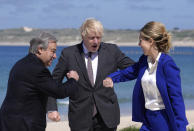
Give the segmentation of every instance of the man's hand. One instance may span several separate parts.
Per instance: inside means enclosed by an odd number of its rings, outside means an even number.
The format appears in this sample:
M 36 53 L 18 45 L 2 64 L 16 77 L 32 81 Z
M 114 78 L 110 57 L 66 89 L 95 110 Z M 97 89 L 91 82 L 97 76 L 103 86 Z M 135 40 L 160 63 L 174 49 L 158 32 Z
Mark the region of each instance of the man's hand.
M 60 115 L 58 111 L 54 111 L 52 112 L 48 112 L 48 114 L 47 114 L 49 119 L 56 122 L 60 121 Z
M 67 77 L 70 79 L 71 78 L 75 79 L 77 82 L 79 80 L 79 76 L 77 72 L 72 70 L 67 73 Z
M 113 82 L 111 78 L 109 77 L 108 77 L 104 80 L 103 81 L 103 86 L 106 87 L 113 88 Z

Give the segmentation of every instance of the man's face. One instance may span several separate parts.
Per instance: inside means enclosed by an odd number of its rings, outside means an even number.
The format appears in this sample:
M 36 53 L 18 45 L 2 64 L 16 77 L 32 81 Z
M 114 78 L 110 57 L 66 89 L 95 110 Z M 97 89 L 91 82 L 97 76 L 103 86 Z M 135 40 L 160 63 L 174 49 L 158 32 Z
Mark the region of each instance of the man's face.
M 101 33 L 92 32 L 88 33 L 86 36 L 82 36 L 82 37 L 84 44 L 90 53 L 91 52 L 97 52 L 100 46 L 102 36 L 99 34 Z
M 51 42 L 48 44 L 48 48 L 46 49 L 40 49 L 39 52 L 41 53 L 40 56 L 41 59 L 45 65 L 46 66 L 51 66 L 52 62 L 56 57 L 56 43 Z

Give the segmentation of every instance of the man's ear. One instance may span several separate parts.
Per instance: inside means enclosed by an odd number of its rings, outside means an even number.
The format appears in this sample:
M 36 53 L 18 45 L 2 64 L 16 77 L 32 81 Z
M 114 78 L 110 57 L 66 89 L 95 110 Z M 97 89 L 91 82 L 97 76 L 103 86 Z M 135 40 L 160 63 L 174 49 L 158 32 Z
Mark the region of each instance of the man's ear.
M 42 54 L 43 48 L 39 46 L 37 49 L 37 54 L 40 55 Z

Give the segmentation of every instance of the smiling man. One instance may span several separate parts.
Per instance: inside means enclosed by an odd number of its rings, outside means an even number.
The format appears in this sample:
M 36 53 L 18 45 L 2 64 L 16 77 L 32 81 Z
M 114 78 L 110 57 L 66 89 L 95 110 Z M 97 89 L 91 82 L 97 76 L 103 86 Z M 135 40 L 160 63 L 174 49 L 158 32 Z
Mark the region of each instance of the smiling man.
M 53 73 L 53 78 L 60 82 L 62 81 L 65 75 L 69 70 L 73 70 L 77 71 L 80 77 L 78 82 L 79 86 L 79 91 L 77 99 L 73 99 L 69 96 L 69 125 L 72 131 L 115 131 L 120 121 L 120 114 L 119 107 L 116 94 L 112 88 L 104 88 L 102 84 L 103 79 L 109 74 L 119 69 L 122 69 L 134 63 L 132 60 L 124 55 L 115 44 L 105 43 L 101 41 L 103 34 L 103 28 L 102 24 L 97 20 L 92 18 L 86 20 L 82 25 L 80 29 L 81 32 L 82 42 L 76 45 L 65 48 L 62 52 L 57 65 L 56 66 Z M 49 110 L 48 117 L 53 120 L 57 120 L 58 116 L 57 107 L 55 99 L 50 98 L 48 102 L 48 108 Z
M 47 67 L 51 65 L 54 58 L 56 58 L 56 43 L 57 41 L 55 37 L 48 33 L 43 32 L 38 38 L 33 38 L 30 42 L 29 54 L 17 62 L 13 67 L 10 72 L 8 83 L 8 87 L 6 97 L 2 105 L 0 112 L 0 131 L 45 131 L 46 125 L 46 106 L 48 95 L 57 98 L 64 98 L 70 96 L 75 98 L 78 88 L 77 82 L 79 78 L 78 74 L 74 71 L 69 71 L 67 74 L 69 80 L 65 83 L 57 83 L 52 77 Z

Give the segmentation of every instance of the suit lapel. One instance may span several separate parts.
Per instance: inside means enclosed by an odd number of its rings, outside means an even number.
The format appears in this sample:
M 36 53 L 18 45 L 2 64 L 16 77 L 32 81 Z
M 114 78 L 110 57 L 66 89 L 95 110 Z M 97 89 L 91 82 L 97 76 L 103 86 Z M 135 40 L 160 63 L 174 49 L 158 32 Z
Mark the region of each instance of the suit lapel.
M 97 74 L 95 84 L 95 85 L 93 86 L 98 87 L 97 83 L 98 84 L 101 82 L 103 81 L 101 81 L 102 77 L 103 63 L 104 60 L 105 62 L 105 55 L 106 57 L 104 49 L 105 47 L 104 48 L 103 43 L 101 43 L 101 45 L 99 49 L 98 56 L 98 63 Z
M 82 43 L 81 43 L 76 47 L 78 47 L 76 52 L 75 53 L 76 60 L 78 64 L 78 65 L 80 68 L 80 70 L 82 73 L 87 82 L 92 86 L 89 79 L 87 72 L 85 61 L 85 58 L 83 50 Z M 103 43 L 101 43 L 101 45 L 99 49 L 98 56 L 98 63 L 97 74 L 95 82 L 94 87 L 96 87 L 99 85 L 96 85 L 100 83 L 102 78 L 101 76 L 102 74 L 103 64 L 102 62 L 104 61 L 105 57 L 104 58 L 105 54 Z
M 87 72 L 85 61 L 85 58 L 82 46 L 82 43 L 81 43 L 76 46 L 78 47 L 75 53 L 75 55 L 76 61 L 80 69 L 80 70 L 82 73 L 87 82 L 92 86 L 89 79 Z

